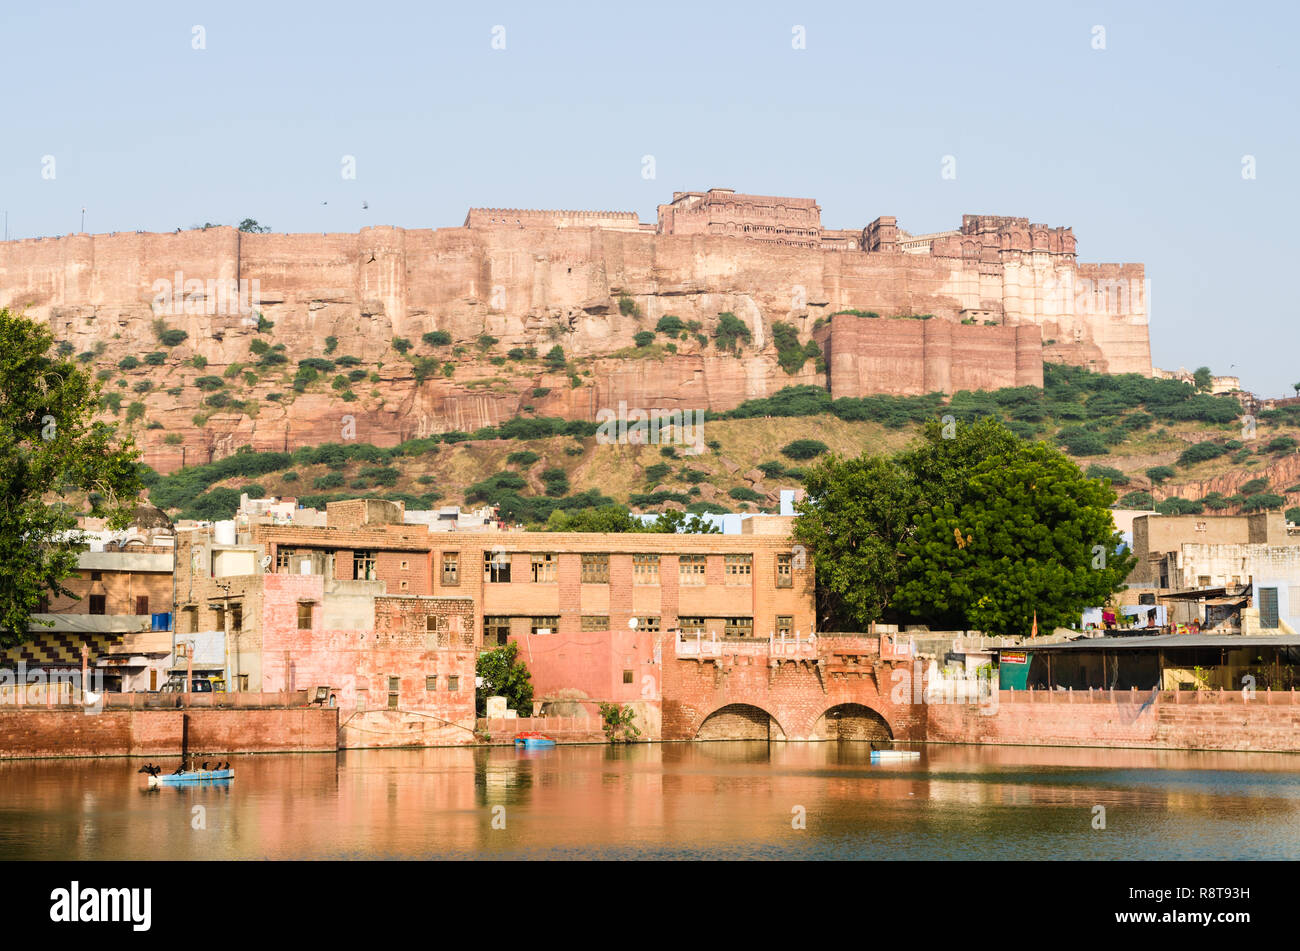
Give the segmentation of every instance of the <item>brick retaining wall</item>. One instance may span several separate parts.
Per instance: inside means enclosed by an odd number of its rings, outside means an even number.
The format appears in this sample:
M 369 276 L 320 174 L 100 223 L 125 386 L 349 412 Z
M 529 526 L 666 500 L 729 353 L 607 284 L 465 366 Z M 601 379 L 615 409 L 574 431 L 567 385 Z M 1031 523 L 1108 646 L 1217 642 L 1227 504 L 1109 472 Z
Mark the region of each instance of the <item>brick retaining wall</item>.
M 192 752 L 219 753 L 332 751 L 337 747 L 338 710 L 300 707 L 272 709 L 109 710 L 96 714 L 51 710 L 0 711 L 0 759 L 99 756 L 179 756 L 183 733 L 188 717 L 188 747 Z
M 1258 691 L 1248 700 L 1239 692 L 1163 692 L 1097 691 L 1093 692 L 1000 691 L 997 707 L 968 704 L 928 704 L 928 742 L 1048 746 L 1118 747 L 1199 750 L 1300 752 L 1300 698 L 1293 692 Z

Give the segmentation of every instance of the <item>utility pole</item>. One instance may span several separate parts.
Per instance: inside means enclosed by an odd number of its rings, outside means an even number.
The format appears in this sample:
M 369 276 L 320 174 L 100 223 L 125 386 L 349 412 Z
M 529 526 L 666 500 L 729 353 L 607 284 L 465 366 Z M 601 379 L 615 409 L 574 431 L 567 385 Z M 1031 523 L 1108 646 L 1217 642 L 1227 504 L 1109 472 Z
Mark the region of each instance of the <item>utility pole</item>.
M 86 209 L 84 204 L 81 211 L 81 226 L 80 230 L 82 234 L 85 232 L 84 222 Z

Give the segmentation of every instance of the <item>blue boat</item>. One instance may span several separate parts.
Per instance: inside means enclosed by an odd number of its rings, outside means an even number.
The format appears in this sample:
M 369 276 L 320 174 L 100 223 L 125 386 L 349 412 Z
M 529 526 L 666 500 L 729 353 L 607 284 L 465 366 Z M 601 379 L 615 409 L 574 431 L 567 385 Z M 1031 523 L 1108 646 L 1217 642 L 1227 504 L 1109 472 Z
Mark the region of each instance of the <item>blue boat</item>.
M 210 782 L 223 782 L 232 780 L 234 773 L 233 767 L 228 769 L 206 770 L 201 769 L 163 775 L 153 774 L 148 775 L 148 785 L 152 787 L 189 785 Z
M 540 733 L 534 732 L 519 733 L 515 738 L 515 745 L 527 749 L 536 749 L 556 746 L 556 741 L 552 738 Z

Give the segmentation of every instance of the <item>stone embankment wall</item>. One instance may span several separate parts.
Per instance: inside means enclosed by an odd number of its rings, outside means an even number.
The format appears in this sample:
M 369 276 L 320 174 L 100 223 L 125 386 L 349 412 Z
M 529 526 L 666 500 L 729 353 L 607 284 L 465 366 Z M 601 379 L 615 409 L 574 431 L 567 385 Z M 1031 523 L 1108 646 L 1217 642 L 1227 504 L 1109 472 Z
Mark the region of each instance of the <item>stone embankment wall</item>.
M 96 714 L 57 710 L 22 710 L 0 711 L 0 759 L 100 756 L 178 757 L 185 737 L 190 751 L 205 754 L 334 751 L 337 747 L 338 709 L 302 708 L 269 709 L 109 710 Z
M 929 704 L 926 739 L 930 742 L 1044 746 L 1119 747 L 1192 750 L 1300 752 L 1300 697 L 1291 691 L 1273 692 L 1259 690 L 1248 700 L 1239 692 L 1163 692 L 1097 691 L 1093 692 L 1001 691 L 998 704 Z

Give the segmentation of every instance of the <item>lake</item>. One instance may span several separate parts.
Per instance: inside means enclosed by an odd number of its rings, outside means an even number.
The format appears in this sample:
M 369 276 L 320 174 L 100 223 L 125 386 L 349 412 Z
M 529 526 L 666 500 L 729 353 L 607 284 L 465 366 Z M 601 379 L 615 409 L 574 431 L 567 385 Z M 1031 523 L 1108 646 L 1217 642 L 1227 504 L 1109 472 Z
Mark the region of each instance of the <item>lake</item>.
M 872 766 L 866 744 L 719 742 L 608 747 L 576 745 L 526 753 L 503 747 L 232 756 L 237 778 L 227 785 L 147 790 L 136 759 L 0 762 L 0 859 L 359 859 L 588 858 L 611 859 L 1300 859 L 1300 755 L 924 745 L 917 761 Z

